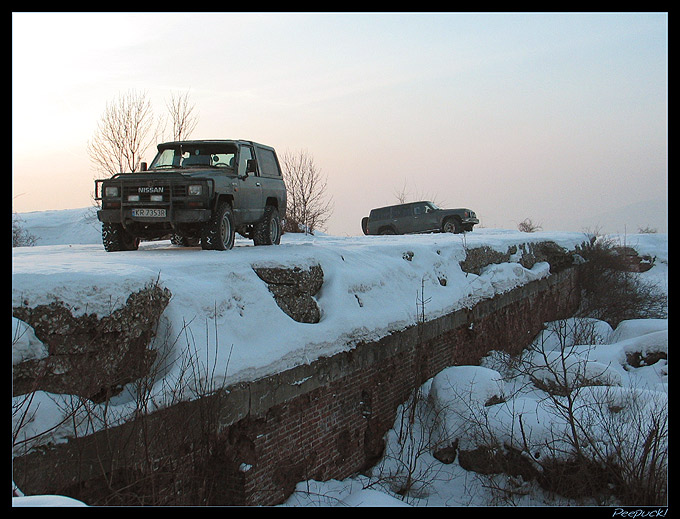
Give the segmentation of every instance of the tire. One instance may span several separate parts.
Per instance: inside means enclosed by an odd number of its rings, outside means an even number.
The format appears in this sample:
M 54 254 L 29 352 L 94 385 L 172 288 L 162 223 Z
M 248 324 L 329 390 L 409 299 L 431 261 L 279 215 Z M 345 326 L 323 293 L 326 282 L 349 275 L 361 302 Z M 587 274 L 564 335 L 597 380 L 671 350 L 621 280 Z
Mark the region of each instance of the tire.
M 201 245 L 203 250 L 229 250 L 233 248 L 235 239 L 235 232 L 232 209 L 230 204 L 226 202 L 220 203 L 209 222 L 204 226 L 201 239 Z
M 382 235 L 396 235 L 396 232 L 390 227 L 386 227 L 381 229 L 380 228 L 379 234 Z
M 361 227 L 364 234 L 364 235 L 368 235 L 368 222 L 369 218 L 367 217 L 363 217 L 361 221 Z
M 131 251 L 137 250 L 140 242 L 139 238 L 135 237 L 126 231 L 122 225 L 117 223 L 102 223 L 102 239 L 106 252 Z
M 200 238 L 193 237 L 189 237 L 178 234 L 174 234 L 171 238 L 171 243 L 183 247 L 194 247 L 198 245 L 200 241 Z
M 276 245 L 280 244 L 282 229 L 280 217 L 277 208 L 271 205 L 265 207 L 263 220 L 255 225 L 253 236 L 254 245 Z
M 462 232 L 461 224 L 456 218 L 452 217 L 446 219 L 443 224 L 442 228 L 442 232 L 448 232 L 457 234 Z

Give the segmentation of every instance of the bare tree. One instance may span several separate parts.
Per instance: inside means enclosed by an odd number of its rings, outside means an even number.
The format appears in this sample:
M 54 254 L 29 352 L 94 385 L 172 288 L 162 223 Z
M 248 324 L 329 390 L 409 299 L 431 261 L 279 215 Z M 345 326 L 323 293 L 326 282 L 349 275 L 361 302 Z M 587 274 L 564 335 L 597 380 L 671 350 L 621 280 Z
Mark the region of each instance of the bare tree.
M 315 163 L 313 157 L 306 151 L 300 151 L 296 152 L 286 151 L 281 158 L 288 195 L 286 218 L 284 230 L 288 232 L 306 232 L 313 233 L 314 230 L 322 228 L 331 216 L 333 208 L 332 200 L 326 192 L 327 183 L 320 170 Z
M 407 201 L 409 196 L 408 193 L 407 184 L 405 179 L 403 186 L 400 191 L 395 191 L 394 194 L 399 204 L 405 204 Z
M 121 94 L 115 101 L 108 103 L 100 121 L 93 139 L 88 143 L 88 154 L 96 170 L 100 173 L 111 175 L 122 172 L 135 172 L 139 167 L 143 154 L 155 138 L 154 127 L 154 118 L 150 101 L 145 92 L 140 93 L 130 89 L 126 94 Z
M 413 190 L 408 189 L 408 181 L 406 178 L 403 185 L 400 190 L 394 190 L 394 196 L 399 204 L 426 200 L 431 202 L 438 206 L 442 207 L 445 205 L 442 200 L 439 199 L 437 194 L 425 192 L 415 186 Z
M 182 94 L 176 94 L 172 93 L 170 100 L 166 105 L 172 120 L 172 137 L 174 141 L 186 140 L 194 130 L 198 122 L 198 116 L 193 113 L 195 108 L 193 104 L 189 104 L 189 95 L 188 91 Z

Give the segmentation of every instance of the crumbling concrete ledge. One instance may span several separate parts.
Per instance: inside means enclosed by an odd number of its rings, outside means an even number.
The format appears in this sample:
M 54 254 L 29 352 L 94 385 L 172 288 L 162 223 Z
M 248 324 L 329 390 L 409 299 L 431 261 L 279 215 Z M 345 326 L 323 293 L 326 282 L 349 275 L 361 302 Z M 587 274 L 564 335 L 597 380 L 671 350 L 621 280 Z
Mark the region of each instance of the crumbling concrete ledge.
M 156 357 L 156 350 L 147 348 L 155 334 L 158 322 L 171 297 L 169 290 L 154 283 L 130 295 L 123 307 L 100 319 L 96 314 L 85 314 L 76 318 L 63 302 L 57 301 L 33 308 L 22 306 L 13 308 L 13 316 L 31 326 L 36 336 L 47 347 L 48 357 L 26 360 L 13 366 L 13 397 L 39 390 L 55 393 L 77 395 L 98 402 L 120 391 L 124 385 L 147 375 Z
M 556 273 L 570 267 L 574 264 L 574 256 L 579 250 L 570 251 L 551 241 L 522 243 L 510 246 L 505 253 L 493 249 L 487 246 L 466 249 L 466 257 L 460 264 L 463 271 L 479 275 L 483 268 L 491 264 L 497 264 L 515 261 L 524 267 L 530 269 L 536 262 L 548 262 L 551 267 L 551 272 Z
M 290 267 L 260 267 L 254 266 L 253 269 L 260 279 L 267 283 L 269 289 L 279 307 L 289 316 L 297 322 L 306 323 L 318 323 L 320 319 L 320 310 L 314 298 L 323 285 L 324 274 L 320 265 L 313 265 L 304 269 L 298 266 Z

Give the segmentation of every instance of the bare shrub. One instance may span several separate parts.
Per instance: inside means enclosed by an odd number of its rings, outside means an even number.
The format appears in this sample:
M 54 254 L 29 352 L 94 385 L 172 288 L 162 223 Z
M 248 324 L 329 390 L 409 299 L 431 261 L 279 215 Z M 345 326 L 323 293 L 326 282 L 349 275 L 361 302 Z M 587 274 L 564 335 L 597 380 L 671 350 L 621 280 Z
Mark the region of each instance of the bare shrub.
M 542 230 L 542 226 L 533 222 L 530 218 L 526 218 L 518 224 L 518 231 L 530 233 L 535 232 Z
M 409 502 L 416 498 L 422 498 L 428 495 L 429 489 L 441 470 L 442 465 L 433 458 L 432 453 L 437 447 L 433 442 L 437 418 L 432 409 L 424 400 L 422 390 L 417 388 L 411 394 L 409 398 L 398 410 L 394 428 L 388 432 L 385 452 L 379 464 L 372 469 L 371 486 L 379 486 L 400 497 L 404 501 Z
M 582 304 L 578 315 L 592 317 L 608 322 L 614 329 L 622 320 L 641 318 L 667 318 L 667 296 L 655 283 L 646 280 L 637 273 L 630 272 L 624 256 L 615 240 L 604 238 L 592 239 L 590 245 L 581 250 L 581 256 L 587 261 L 581 266 L 579 274 L 582 291 Z
M 646 226 L 638 228 L 638 233 L 643 234 L 653 234 L 657 233 L 657 229 L 649 226 Z
M 23 226 L 23 219 L 16 213 L 12 213 L 12 247 L 31 246 L 36 245 L 38 238 L 26 230 Z
M 367 487 L 381 487 L 389 493 L 397 495 L 404 501 L 410 503 L 417 499 L 427 497 L 434 482 L 440 477 L 443 465 L 437 459 L 437 453 L 447 450 L 455 457 L 455 448 L 449 435 L 441 434 L 444 411 L 433 406 L 425 396 L 427 391 L 421 386 L 411 392 L 408 399 L 398 408 L 394 426 L 386 435 L 385 450 L 380 462 L 371 469 L 371 476 Z M 416 299 L 418 343 L 423 342 L 423 328 L 426 321 L 426 307 L 432 299 L 425 296 L 425 281 L 423 277 L 420 291 Z
M 606 504 L 662 506 L 667 504 L 668 414 L 667 394 L 642 388 L 617 386 L 617 379 L 609 376 L 607 367 L 590 361 L 583 345 L 576 344 L 572 337 L 582 337 L 592 333 L 587 330 L 574 330 L 581 322 L 588 326 L 588 320 L 571 320 L 572 325 L 560 324 L 553 329 L 561 336 L 558 344 L 538 339 L 522 356 L 522 362 L 513 361 L 512 368 L 518 376 L 528 379 L 544 395 L 535 405 L 546 427 L 531 420 L 532 410 L 515 404 L 507 431 L 489 430 L 489 413 L 496 412 L 494 406 L 476 414 L 474 420 L 486 447 L 510 453 L 516 449 L 524 460 L 529 460 L 537 468 L 536 481 L 544 489 L 564 497 L 582 502 L 595 502 Z M 488 488 L 499 487 L 497 481 Z

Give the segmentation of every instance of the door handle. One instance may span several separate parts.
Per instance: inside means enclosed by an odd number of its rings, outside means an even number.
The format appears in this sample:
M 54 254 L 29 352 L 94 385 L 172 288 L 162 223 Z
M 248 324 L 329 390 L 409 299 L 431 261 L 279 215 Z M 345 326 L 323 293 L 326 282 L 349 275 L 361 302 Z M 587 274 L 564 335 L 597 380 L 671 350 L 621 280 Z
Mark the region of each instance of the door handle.
M 261 186 L 261 183 L 260 182 L 256 182 L 256 186 L 259 187 Z

